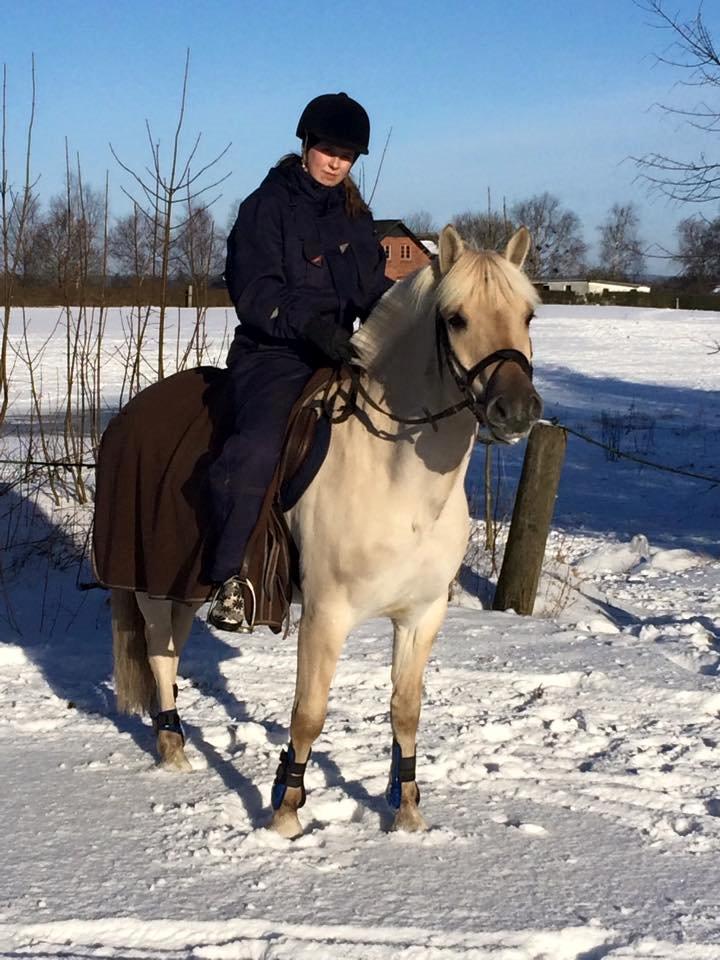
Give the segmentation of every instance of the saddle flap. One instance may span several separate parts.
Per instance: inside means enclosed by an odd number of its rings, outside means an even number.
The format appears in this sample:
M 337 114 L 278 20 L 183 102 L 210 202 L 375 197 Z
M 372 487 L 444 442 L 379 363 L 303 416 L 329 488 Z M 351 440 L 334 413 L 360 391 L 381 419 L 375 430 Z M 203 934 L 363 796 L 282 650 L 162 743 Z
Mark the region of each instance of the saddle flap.
M 289 614 L 294 575 L 298 565 L 297 552 L 284 516 L 283 508 L 288 509 L 281 501 L 281 491 L 284 486 L 297 477 L 312 448 L 320 413 L 320 408 L 309 404 L 322 391 L 328 388 L 336 376 L 336 371 L 324 367 L 312 376 L 290 414 L 281 457 L 265 496 L 257 523 L 248 541 L 241 576 L 252 584 L 252 589 L 243 585 L 245 609 L 251 612 L 250 623 L 268 625 L 276 633 L 280 631 Z

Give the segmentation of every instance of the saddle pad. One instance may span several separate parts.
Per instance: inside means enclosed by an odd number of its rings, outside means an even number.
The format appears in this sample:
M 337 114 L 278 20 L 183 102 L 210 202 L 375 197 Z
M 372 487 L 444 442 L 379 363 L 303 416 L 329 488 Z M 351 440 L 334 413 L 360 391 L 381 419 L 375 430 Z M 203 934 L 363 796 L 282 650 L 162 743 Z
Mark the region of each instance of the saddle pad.
M 315 477 L 326 457 L 330 442 L 331 424 L 327 416 L 323 414 L 316 422 L 312 436 L 305 456 L 290 475 L 282 478 L 280 494 L 280 502 L 284 512 L 293 508 L 308 488 Z

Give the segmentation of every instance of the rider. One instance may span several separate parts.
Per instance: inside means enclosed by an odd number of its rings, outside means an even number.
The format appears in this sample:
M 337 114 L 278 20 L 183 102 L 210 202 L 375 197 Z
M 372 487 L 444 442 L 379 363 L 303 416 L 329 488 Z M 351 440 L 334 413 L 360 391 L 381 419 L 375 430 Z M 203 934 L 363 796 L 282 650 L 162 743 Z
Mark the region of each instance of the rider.
M 385 276 L 385 255 L 377 237 L 371 214 L 349 173 L 358 155 L 368 153 L 370 122 L 364 107 L 344 93 L 321 95 L 310 101 L 303 111 L 295 133 L 302 142 L 302 155 L 290 154 L 273 167 L 258 188 L 242 202 L 228 242 L 225 278 L 239 321 L 227 360 L 234 396 L 235 428 L 209 473 L 217 542 L 209 577 L 220 586 L 207 617 L 214 626 L 228 630 L 242 629 L 244 615 L 239 574 L 247 541 L 255 525 L 265 493 L 278 462 L 289 413 L 315 369 L 348 361 L 354 357 L 350 341 L 355 319 L 363 320 L 391 283 Z

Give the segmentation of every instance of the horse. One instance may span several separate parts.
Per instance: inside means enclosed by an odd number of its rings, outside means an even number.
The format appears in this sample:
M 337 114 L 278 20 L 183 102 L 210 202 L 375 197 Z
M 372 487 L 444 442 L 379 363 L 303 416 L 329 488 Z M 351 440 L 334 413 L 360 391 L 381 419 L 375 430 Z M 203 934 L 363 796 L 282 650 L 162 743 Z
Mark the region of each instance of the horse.
M 434 640 L 445 617 L 450 586 L 462 562 L 469 532 L 469 513 L 463 482 L 480 421 L 494 442 L 514 442 L 526 435 L 542 413 L 542 400 L 532 384 L 530 325 L 539 296 L 522 269 L 531 241 L 525 226 L 514 233 L 503 253 L 470 249 L 451 225 L 441 231 L 437 259 L 396 284 L 382 298 L 351 340 L 363 373 L 353 414 L 333 423 L 327 455 L 315 478 L 285 518 L 300 557 L 301 615 L 298 628 L 296 690 L 291 714 L 289 746 L 283 752 L 273 788 L 270 828 L 291 839 L 303 833 L 298 811 L 306 799 L 303 777 L 312 746 L 324 724 L 331 681 L 347 634 L 359 623 L 375 617 L 390 618 L 393 628 L 391 715 L 392 743 L 388 800 L 395 811 L 393 828 L 409 831 L 428 829 L 419 807 L 415 757 L 424 669 Z M 185 603 L 114 588 L 111 601 L 118 707 L 126 711 L 156 711 L 171 722 L 159 724 L 157 744 L 162 763 L 170 769 L 189 770 L 175 703 L 177 666 L 199 602 Z

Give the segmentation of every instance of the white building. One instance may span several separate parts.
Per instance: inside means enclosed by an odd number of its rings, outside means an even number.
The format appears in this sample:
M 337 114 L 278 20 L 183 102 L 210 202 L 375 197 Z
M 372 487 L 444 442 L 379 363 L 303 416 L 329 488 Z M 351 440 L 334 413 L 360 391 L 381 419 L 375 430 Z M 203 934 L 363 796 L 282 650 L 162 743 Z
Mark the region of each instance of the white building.
M 534 283 L 540 290 L 565 292 L 572 293 L 578 296 L 597 295 L 612 293 L 651 293 L 651 287 L 645 284 L 615 281 L 580 279 L 554 279 L 550 280 L 538 280 Z

